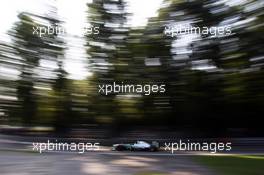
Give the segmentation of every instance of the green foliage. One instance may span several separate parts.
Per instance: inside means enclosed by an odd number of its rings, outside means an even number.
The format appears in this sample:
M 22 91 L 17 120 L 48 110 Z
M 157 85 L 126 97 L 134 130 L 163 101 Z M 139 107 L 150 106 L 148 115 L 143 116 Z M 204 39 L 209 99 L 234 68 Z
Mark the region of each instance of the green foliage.
M 251 128 L 258 127 L 263 113 L 264 96 L 263 57 L 264 53 L 263 32 L 263 7 L 249 8 L 262 1 L 254 0 L 239 4 L 230 5 L 226 2 L 203 1 L 165 0 L 163 5 L 158 11 L 158 17 L 150 18 L 145 28 L 135 28 L 127 25 L 129 15 L 126 8 L 127 4 L 122 0 L 94 0 L 88 6 L 87 22 L 93 27 L 99 27 L 99 33 L 85 36 L 86 43 L 87 59 L 92 75 L 85 80 L 70 80 L 63 66 L 66 44 L 57 34 L 40 37 L 32 34 L 32 26 L 59 26 L 62 22 L 58 19 L 56 7 L 52 14 L 42 16 L 26 13 L 21 13 L 18 21 L 9 34 L 12 36 L 13 45 L 9 46 L 5 44 L 0 44 L 0 64 L 14 68 L 20 72 L 19 79 L 6 86 L 8 79 L 1 79 L 1 86 L 7 87 L 2 92 L 18 99 L 1 101 L 1 109 L 9 111 L 9 115 L 26 124 L 42 124 L 55 126 L 58 130 L 88 124 L 109 124 L 115 128 L 138 125 L 165 125 L 171 127 L 211 128 L 225 130 L 231 127 L 244 127 Z M 149 96 L 130 94 L 113 94 L 106 96 L 98 93 L 98 85 L 112 83 L 112 82 L 130 84 L 166 84 L 166 90 L 164 94 L 153 94 Z M 172 39 L 164 34 L 165 26 L 184 23 L 184 22 L 196 27 L 214 27 L 226 25 L 231 26 L 232 34 L 224 36 L 206 34 L 195 35 L 193 39 L 187 39 L 188 35 L 178 35 Z M 56 69 L 47 70 L 53 77 L 36 75 L 36 70 L 40 69 L 40 60 L 56 62 Z M 38 24 L 36 19 L 45 20 L 45 24 Z M 11 59 L 17 63 L 11 63 Z

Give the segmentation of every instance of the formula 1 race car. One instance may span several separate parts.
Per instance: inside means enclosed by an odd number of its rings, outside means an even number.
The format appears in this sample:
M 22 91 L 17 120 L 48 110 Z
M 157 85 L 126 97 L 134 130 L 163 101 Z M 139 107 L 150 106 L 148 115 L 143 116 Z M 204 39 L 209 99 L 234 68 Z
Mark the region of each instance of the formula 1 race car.
M 150 151 L 152 152 L 157 151 L 159 150 L 159 146 L 158 142 L 152 142 L 152 144 L 150 144 L 144 141 L 137 141 L 136 143 L 130 144 L 114 144 L 112 148 L 112 150 L 117 151 Z

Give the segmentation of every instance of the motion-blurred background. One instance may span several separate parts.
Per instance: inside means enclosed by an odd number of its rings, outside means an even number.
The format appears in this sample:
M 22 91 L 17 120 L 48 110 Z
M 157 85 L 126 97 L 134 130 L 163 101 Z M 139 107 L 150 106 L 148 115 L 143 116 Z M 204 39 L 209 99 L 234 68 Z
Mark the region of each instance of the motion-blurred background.
M 20 1 L 10 0 L 1 2 L 0 65 L 0 116 L 1 132 L 20 134 L 54 133 L 70 136 L 77 135 L 83 137 L 109 137 L 127 135 L 134 130 L 136 136 L 152 134 L 158 135 L 163 132 L 172 131 L 202 136 L 263 136 L 264 90 L 264 22 L 264 0 L 208 0 L 200 1 L 178 0 L 133 1 L 113 0 L 74 1 L 50 0 L 26 0 Z M 98 85 L 113 82 L 132 84 L 166 84 L 166 92 L 147 96 L 139 94 L 114 94 L 106 96 L 98 93 Z M 185 34 L 169 37 L 164 34 L 164 26 L 183 24 L 198 27 L 215 27 L 228 26 L 233 31 L 231 35 L 219 35 Z M 40 36 L 33 34 L 33 27 L 59 26 L 65 28 L 66 33 Z M 88 25 L 99 27 L 100 33 L 95 35 L 82 34 L 83 28 Z
M 263 175 L 264 129 L 263 125 L 264 99 L 264 0 L 258 0 L 74 0 L 1 0 L 0 6 L 0 175 L 9 175 L 138 175 Z M 162 147 L 163 142 L 178 142 L 181 139 L 200 142 L 232 142 L 232 150 L 226 155 L 222 153 L 209 155 L 205 152 L 193 152 L 183 151 L 172 154 L 161 149 L 158 153 L 146 152 L 113 152 L 110 146 L 115 143 L 129 143 L 133 141 L 143 140 L 149 142 L 158 141 Z M 68 151 L 46 152 L 42 154 L 32 149 L 32 142 L 75 142 L 99 142 L 102 149 L 97 152 L 89 151 L 82 154 Z M 124 93 L 105 95 L 99 93 L 99 85 L 114 83 L 120 84 L 159 85 L 165 84 L 166 92 L 147 95 L 136 93 Z M 165 35 L 164 31 L 166 26 L 180 26 L 213 28 L 227 27 L 232 31 L 230 35 L 195 33 L 182 33 L 172 37 Z M 34 29 L 56 27 L 65 31 L 39 36 Z M 100 32 L 92 35 L 89 27 L 97 27 Z

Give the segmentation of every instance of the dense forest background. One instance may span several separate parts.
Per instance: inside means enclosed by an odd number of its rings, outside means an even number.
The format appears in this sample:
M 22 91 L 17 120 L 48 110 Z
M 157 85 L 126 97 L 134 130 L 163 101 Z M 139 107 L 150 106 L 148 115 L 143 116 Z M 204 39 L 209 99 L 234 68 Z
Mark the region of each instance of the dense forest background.
M 145 27 L 137 28 L 127 25 L 130 15 L 126 9 L 127 2 L 120 0 L 95 0 L 87 5 L 87 23 L 99 27 L 100 33 L 96 35 L 85 35 L 85 42 L 87 67 L 92 74 L 85 79 L 81 80 L 70 79 L 64 67 L 65 54 L 67 47 L 64 36 L 56 34 L 40 36 L 33 34 L 33 26 L 59 26 L 63 23 L 58 15 L 56 6 L 50 6 L 49 13 L 42 15 L 23 12 L 18 15 L 19 19 L 8 32 L 11 43 L 0 41 L 0 69 L 6 68 L 15 70 L 19 72 L 19 77 L 15 78 L 7 71 L 1 71 L 0 80 L 0 124 L 4 125 L 25 126 L 51 126 L 57 131 L 64 131 L 70 128 L 84 128 L 95 125 L 106 129 L 118 131 L 130 127 L 142 126 L 147 127 L 165 127 L 172 130 L 191 129 L 202 129 L 208 132 L 224 132 L 230 129 L 243 129 L 248 132 L 263 133 L 262 119 L 264 112 L 264 7 L 263 0 L 244 0 L 233 4 L 227 1 L 209 0 L 197 1 L 177 0 L 165 0 L 158 11 L 158 16 L 149 19 Z M 166 93 L 146 95 L 138 94 L 113 94 L 106 96 L 98 93 L 98 85 L 121 81 L 130 84 L 166 84 Z M 186 23 L 191 26 L 202 27 L 209 27 L 229 26 L 232 31 L 232 35 L 178 35 L 174 37 L 169 37 L 164 34 L 165 27 L 169 25 Z M 44 67 L 39 64 L 43 60 L 54 63 L 56 68 Z

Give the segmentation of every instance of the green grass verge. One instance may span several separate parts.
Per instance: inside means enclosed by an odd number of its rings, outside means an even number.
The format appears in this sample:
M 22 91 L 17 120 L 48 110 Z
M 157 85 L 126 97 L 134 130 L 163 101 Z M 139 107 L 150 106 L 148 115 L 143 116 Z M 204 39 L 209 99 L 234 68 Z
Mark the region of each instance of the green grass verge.
M 200 156 L 194 157 L 194 160 L 201 164 L 205 165 L 214 170 L 220 175 L 264 175 L 264 156 L 255 156 L 247 155 L 249 156 L 241 155 L 234 155 L 230 156 Z

